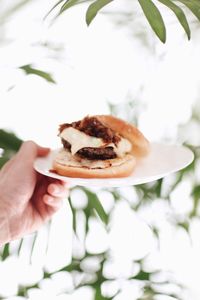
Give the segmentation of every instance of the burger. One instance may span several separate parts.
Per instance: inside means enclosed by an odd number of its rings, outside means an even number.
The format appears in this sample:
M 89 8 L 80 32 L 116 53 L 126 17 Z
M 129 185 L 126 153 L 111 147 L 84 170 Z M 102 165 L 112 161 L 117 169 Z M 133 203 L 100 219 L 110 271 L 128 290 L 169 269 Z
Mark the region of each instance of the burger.
M 58 135 L 61 140 L 62 146 L 61 148 L 54 158 L 53 163 L 53 169 L 57 174 L 69 177 L 90 178 L 115 178 L 128 176 L 133 172 L 136 165 L 140 159 L 148 154 L 150 146 L 149 142 L 139 130 L 133 125 L 123 120 L 112 115 L 97 115 L 93 116 L 87 116 L 81 120 L 70 123 L 65 123 L 60 125 Z

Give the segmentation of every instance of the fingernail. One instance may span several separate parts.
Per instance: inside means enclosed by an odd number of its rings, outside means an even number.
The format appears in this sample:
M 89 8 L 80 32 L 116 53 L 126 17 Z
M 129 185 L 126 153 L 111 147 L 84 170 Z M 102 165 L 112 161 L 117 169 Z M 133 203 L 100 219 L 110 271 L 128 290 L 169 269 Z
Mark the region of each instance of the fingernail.
M 54 202 L 54 199 L 53 198 L 49 198 L 48 201 L 49 205 L 50 204 Z
M 43 198 L 45 203 L 48 204 L 50 204 L 54 202 L 54 199 L 50 196 L 46 194 L 45 196 L 44 194 L 44 198 Z
M 53 188 L 54 193 L 56 193 L 56 194 L 60 192 L 60 188 L 58 186 L 54 185 Z

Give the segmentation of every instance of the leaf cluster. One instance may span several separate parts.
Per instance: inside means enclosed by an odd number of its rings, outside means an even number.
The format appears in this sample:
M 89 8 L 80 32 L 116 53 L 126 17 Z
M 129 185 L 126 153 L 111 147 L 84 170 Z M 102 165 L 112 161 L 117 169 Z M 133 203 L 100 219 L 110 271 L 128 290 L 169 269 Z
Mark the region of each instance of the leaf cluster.
M 137 0 L 140 7 L 150 26 L 154 32 L 161 42 L 166 43 L 166 26 L 164 20 L 160 11 L 160 6 L 163 6 L 167 9 L 171 11 L 175 16 L 185 32 L 189 40 L 191 37 L 191 32 L 188 20 L 186 15 L 186 11 L 190 11 L 199 22 L 200 20 L 200 2 L 197 0 L 159 0 L 155 1 L 151 0 Z M 47 15 L 48 16 L 55 8 L 59 7 L 59 11 L 56 18 L 62 14 L 67 10 L 72 7 L 89 1 L 89 5 L 86 12 L 86 22 L 89 26 L 99 12 L 106 6 L 115 0 L 98 0 L 94 1 L 88 0 L 59 0 L 52 8 Z

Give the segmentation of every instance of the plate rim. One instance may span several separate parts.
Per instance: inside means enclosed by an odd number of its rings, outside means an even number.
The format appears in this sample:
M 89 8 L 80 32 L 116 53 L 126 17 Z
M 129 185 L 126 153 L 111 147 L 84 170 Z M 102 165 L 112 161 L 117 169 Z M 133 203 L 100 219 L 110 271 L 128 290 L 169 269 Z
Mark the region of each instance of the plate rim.
M 70 185 L 74 186 L 88 186 L 95 187 L 93 186 L 102 187 L 115 187 L 132 186 L 152 182 L 159 179 L 163 178 L 171 174 L 179 171 L 185 168 L 191 164 L 194 159 L 194 154 L 192 150 L 187 146 L 179 144 L 153 142 L 152 142 L 150 144 L 150 149 L 156 147 L 174 148 L 178 148 L 187 152 L 188 152 L 188 160 L 181 167 L 173 169 L 170 171 L 162 173 L 149 176 L 143 178 L 134 178 L 135 171 L 131 175 L 126 177 L 116 178 L 89 178 L 69 177 L 60 175 L 46 170 L 42 170 L 38 166 L 39 162 L 44 161 L 48 162 L 50 160 L 52 161 L 53 157 L 62 147 L 51 149 L 49 154 L 44 157 L 37 157 L 34 162 L 34 168 L 37 172 L 49 177 L 69 182 Z M 140 160 L 145 164 L 145 160 L 147 160 L 152 152 L 151 149 L 150 153 L 145 157 Z M 136 171 L 140 168 L 140 164 L 138 164 L 135 170 Z M 127 182 L 132 178 L 132 183 Z M 116 184 L 120 180 L 122 184 Z

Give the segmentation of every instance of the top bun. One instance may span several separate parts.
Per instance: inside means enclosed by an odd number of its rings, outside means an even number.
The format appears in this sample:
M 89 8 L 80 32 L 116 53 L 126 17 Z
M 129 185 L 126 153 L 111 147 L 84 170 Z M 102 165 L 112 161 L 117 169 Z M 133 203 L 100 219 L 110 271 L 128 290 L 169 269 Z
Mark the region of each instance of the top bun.
M 112 115 L 96 115 L 95 117 L 102 123 L 106 126 L 113 130 L 114 132 L 118 133 L 123 137 L 127 139 L 131 142 L 132 146 L 132 150 L 131 152 L 133 155 L 137 157 L 141 157 L 147 155 L 149 151 L 150 146 L 149 142 L 139 130 L 131 124 L 127 122 Z

